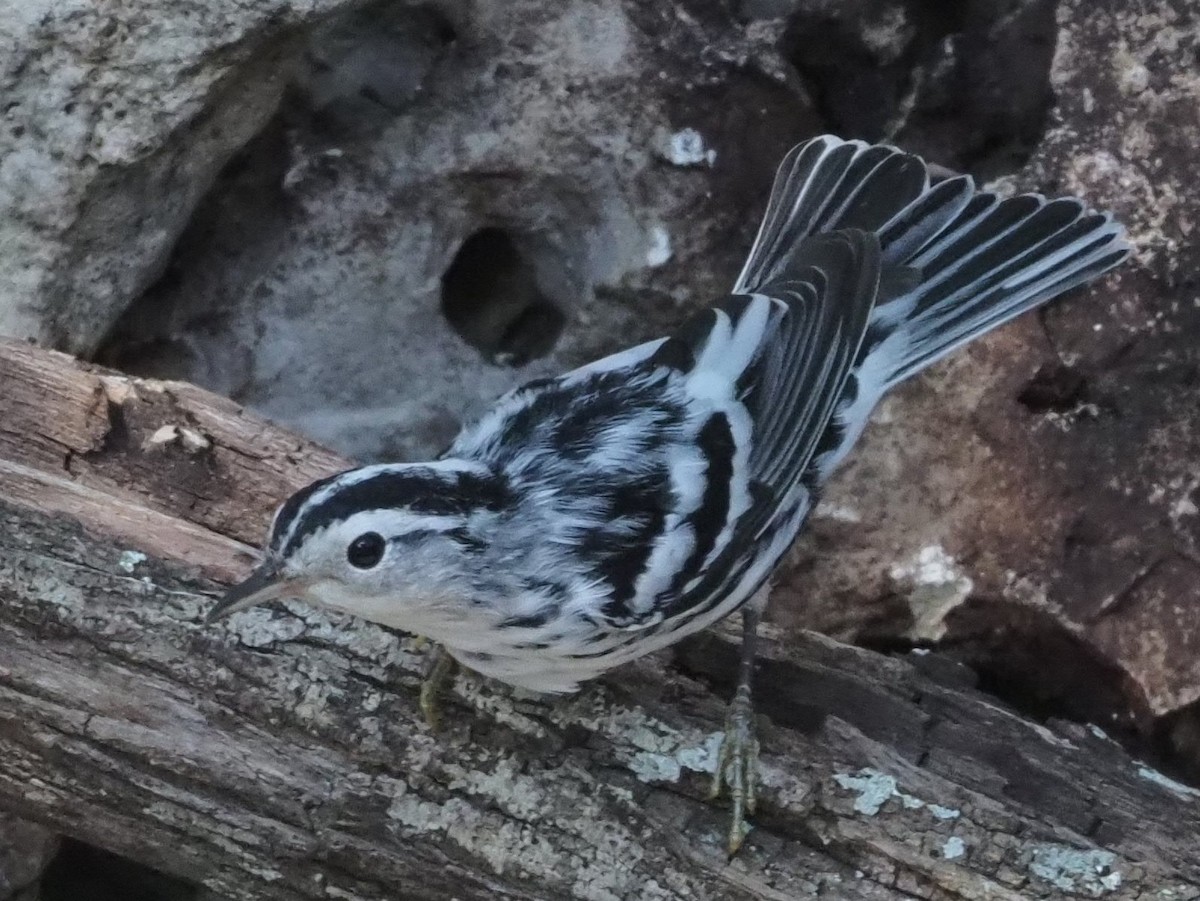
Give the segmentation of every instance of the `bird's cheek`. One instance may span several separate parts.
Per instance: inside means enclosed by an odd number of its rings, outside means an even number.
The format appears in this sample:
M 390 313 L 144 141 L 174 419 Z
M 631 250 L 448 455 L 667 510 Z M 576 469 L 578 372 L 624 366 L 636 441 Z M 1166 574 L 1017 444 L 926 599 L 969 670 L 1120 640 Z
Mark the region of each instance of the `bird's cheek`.
M 340 611 L 358 615 L 369 615 L 366 608 L 370 607 L 371 595 L 358 586 L 350 585 L 335 579 L 318 579 L 308 583 L 302 596 L 308 602 Z

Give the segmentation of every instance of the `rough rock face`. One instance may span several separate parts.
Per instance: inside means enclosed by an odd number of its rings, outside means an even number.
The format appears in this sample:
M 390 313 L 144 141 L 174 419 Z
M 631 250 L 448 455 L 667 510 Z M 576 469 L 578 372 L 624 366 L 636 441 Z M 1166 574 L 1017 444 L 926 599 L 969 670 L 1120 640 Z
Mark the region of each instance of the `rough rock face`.
M 1051 83 L 1056 99 L 1049 126 L 1028 165 L 1005 182 L 1027 189 L 1080 194 L 1128 224 L 1138 257 L 1109 278 L 972 346 L 887 401 L 856 455 L 831 489 L 780 588 L 779 619 L 788 626 L 806 625 L 859 641 L 933 643 L 956 649 L 983 670 L 986 682 L 1029 705 L 1167 737 L 1193 768 L 1200 766 L 1196 719 L 1200 706 L 1200 394 L 1200 296 L 1195 279 L 1200 257 L 1193 237 L 1200 220 L 1194 149 L 1200 137 L 1200 77 L 1195 64 L 1200 31 L 1194 5 L 1185 3 L 1094 4 L 1062 3 Z
M 186 376 L 242 400 L 360 457 L 422 457 L 444 448 L 466 416 L 520 380 L 559 370 L 628 342 L 658 333 L 729 285 L 756 225 L 751 210 L 765 192 L 774 163 L 799 137 L 818 130 L 820 121 L 763 29 L 743 24 L 713 7 L 700 20 L 681 6 L 652 11 L 615 2 L 551 4 L 538 1 L 439 8 L 378 4 L 344 14 L 312 32 L 289 71 L 291 90 L 273 120 L 223 173 L 177 246 L 165 276 L 133 306 L 104 347 L 104 359 L 140 372 Z
M 1194 149 L 1200 141 L 1196 11 L 1188 0 L 953 2 L 926 0 L 691 0 L 654 4 L 608 0 L 361 4 L 200 3 L 163 17 L 152 4 L 26 4 L 0 27 L 0 291 L 0 330 L 91 355 L 139 373 L 194 379 L 365 459 L 432 454 L 486 401 L 513 384 L 661 332 L 729 285 L 751 239 L 775 163 L 792 142 L 823 130 L 896 142 L 1011 189 L 1080 194 L 1129 223 L 1139 258 L 1109 279 L 970 348 L 888 399 L 780 578 L 772 614 L 781 629 L 815 628 L 859 642 L 950 646 L 982 669 L 985 683 L 1026 704 L 1160 734 L 1200 762 L 1196 606 L 1200 598 L 1200 443 L 1197 269 Z
M 0 295 L 0 330 L 80 352 L 95 351 L 116 318 L 162 271 L 172 245 L 221 166 L 250 139 L 277 104 L 284 83 L 282 63 L 294 53 L 291 42 L 297 28 L 342 5 L 334 0 L 238 3 L 185 2 L 174 6 L 169 17 L 154 2 L 94 3 L 89 0 L 26 0 L 7 5 L 0 26 Z

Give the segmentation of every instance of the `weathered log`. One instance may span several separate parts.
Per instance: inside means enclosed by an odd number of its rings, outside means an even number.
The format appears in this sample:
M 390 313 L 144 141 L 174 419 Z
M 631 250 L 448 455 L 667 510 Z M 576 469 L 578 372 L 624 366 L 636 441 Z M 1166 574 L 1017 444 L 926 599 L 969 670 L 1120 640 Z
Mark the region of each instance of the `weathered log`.
M 274 504 L 289 491 L 345 461 L 192 386 L 124 378 L 21 343 L 0 345 L 0 809 L 203 885 L 226 899 L 668 898 L 997 899 L 1078 897 L 1188 899 L 1200 897 L 1200 795 L 1132 758 L 1094 726 L 1029 722 L 972 688 L 969 672 L 935 657 L 892 658 L 811 635 L 786 650 L 770 644 L 758 675 L 764 791 L 748 846 L 730 863 L 720 849 L 726 810 L 705 800 L 733 662 L 733 645 L 714 634 L 618 672 L 571 699 L 525 698 L 466 674 L 448 699 L 443 732 L 431 734 L 416 708 L 422 653 L 411 638 L 295 604 L 247 612 L 209 627 L 201 619 L 221 586 L 245 572 Z

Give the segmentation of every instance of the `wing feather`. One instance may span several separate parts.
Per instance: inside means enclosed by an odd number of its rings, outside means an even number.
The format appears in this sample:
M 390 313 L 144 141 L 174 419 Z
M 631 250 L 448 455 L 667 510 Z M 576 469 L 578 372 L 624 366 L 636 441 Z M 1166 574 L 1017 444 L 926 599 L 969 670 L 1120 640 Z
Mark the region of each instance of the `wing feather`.
M 1113 266 L 1129 252 L 1117 225 L 1073 200 L 1047 202 L 1035 194 L 1003 199 L 976 191 L 969 176 L 932 183 L 922 160 L 893 148 L 824 136 L 794 148 L 780 166 L 755 243 L 732 295 L 692 319 L 678 332 L 509 394 L 478 426 L 461 436 L 449 453 L 482 461 L 508 476 L 528 504 L 512 518 L 538 531 L 512 540 L 528 569 L 562 584 L 581 620 L 610 627 L 579 656 L 630 657 L 670 642 L 674 630 L 702 628 L 747 601 L 787 549 L 813 503 L 821 481 L 853 443 L 882 391 L 983 331 Z M 639 631 L 637 641 L 620 630 Z

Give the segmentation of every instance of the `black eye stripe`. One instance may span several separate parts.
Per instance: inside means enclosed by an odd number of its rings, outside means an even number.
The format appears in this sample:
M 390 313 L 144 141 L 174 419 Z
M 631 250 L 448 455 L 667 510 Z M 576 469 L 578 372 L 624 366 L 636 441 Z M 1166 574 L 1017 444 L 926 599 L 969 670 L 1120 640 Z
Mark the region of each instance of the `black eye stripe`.
M 391 540 L 398 542 L 415 542 L 424 540 L 434 535 L 438 534 L 438 530 L 425 528 L 409 531 L 391 536 Z
M 461 545 L 464 550 L 475 553 L 481 552 L 487 548 L 486 542 L 474 536 L 464 527 L 455 527 L 446 530 L 426 529 L 418 529 L 392 536 L 392 540 L 401 543 L 416 543 L 438 535 L 443 536 Z

